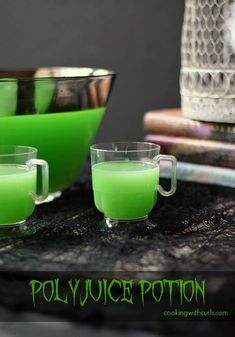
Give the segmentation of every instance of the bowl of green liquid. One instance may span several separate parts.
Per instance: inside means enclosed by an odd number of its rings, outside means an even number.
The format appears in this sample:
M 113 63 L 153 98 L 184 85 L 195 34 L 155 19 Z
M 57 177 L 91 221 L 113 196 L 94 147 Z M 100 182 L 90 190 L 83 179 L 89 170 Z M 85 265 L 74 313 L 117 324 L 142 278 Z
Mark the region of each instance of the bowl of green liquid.
M 38 149 L 38 155 L 49 163 L 50 171 L 50 193 L 55 196 L 70 186 L 78 179 L 88 155 L 89 147 L 94 139 L 105 112 L 107 103 L 115 78 L 114 72 L 103 69 L 58 67 L 56 68 L 39 68 L 35 70 L 19 71 L 0 71 L 0 145 L 13 145 L 17 144 L 35 147 Z

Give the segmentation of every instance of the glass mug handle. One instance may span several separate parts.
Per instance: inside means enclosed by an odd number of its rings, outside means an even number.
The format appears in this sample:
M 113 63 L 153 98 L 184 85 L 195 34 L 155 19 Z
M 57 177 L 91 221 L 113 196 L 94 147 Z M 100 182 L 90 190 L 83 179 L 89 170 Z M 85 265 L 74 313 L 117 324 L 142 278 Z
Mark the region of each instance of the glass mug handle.
M 49 192 L 49 170 L 48 163 L 45 161 L 41 159 L 29 159 L 26 164 L 28 167 L 30 169 L 35 166 L 41 166 L 42 170 L 42 191 L 41 195 L 38 195 L 34 193 L 32 193 L 32 196 L 35 201 L 40 202 L 44 201 L 48 196 Z
M 172 195 L 175 193 L 177 185 L 176 170 L 177 166 L 177 162 L 175 157 L 170 155 L 163 155 L 159 154 L 155 159 L 156 164 L 160 166 L 160 162 L 161 160 L 165 160 L 171 162 L 172 166 L 171 171 L 171 187 L 169 191 L 166 191 L 161 185 L 157 185 L 157 189 L 161 195 L 167 197 Z

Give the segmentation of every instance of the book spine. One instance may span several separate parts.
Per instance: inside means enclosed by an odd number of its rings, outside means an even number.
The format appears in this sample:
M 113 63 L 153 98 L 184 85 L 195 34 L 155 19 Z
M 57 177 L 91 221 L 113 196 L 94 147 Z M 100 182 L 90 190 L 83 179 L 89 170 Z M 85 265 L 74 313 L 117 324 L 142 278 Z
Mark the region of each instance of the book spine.
M 206 184 L 210 184 L 230 187 L 235 189 L 235 170 L 231 169 L 216 167 L 204 165 L 195 164 L 183 162 L 177 162 L 177 179 L 183 181 L 188 181 Z M 166 178 L 170 178 L 171 174 L 167 163 L 163 161 L 161 164 L 161 177 Z
M 174 155 L 178 160 L 185 162 L 189 162 L 208 165 L 231 168 L 235 168 L 235 144 L 224 143 L 215 141 L 203 140 L 197 140 L 188 138 L 172 137 L 165 136 L 161 135 L 147 135 L 144 140 L 159 144 L 161 147 L 161 153 Z
M 151 133 L 183 137 L 223 141 L 235 143 L 235 127 L 233 124 L 205 123 L 188 119 L 180 116 L 175 116 L 162 113 L 154 112 L 147 112 L 144 117 L 144 127 L 147 133 Z

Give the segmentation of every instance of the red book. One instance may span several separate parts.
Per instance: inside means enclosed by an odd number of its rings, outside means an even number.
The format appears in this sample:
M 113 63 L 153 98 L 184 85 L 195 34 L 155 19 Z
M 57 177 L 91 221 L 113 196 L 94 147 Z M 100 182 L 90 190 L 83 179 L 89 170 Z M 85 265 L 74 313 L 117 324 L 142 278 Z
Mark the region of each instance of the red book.
M 235 142 L 235 124 L 212 123 L 208 122 L 203 122 L 192 120 L 182 116 L 182 111 L 179 109 L 167 109 L 165 110 L 156 110 L 148 112 L 144 115 L 144 127 L 147 133 L 151 133 L 167 135 L 182 137 L 186 137 L 200 139 L 216 140 L 230 142 Z
M 235 168 L 235 144 L 231 144 L 222 142 L 206 140 L 201 140 L 188 138 L 160 135 L 150 134 L 145 137 L 145 141 L 156 143 L 161 146 L 161 153 L 174 155 L 179 161 L 190 162 L 194 163 L 210 165 L 231 168 Z

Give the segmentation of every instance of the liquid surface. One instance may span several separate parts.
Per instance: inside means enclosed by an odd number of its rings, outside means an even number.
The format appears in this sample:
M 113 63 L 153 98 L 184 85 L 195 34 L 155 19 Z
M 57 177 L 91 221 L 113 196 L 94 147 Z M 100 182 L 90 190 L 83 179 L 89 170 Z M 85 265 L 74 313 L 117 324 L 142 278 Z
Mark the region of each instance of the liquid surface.
M 13 145 L 18 144 L 36 147 L 38 150 L 38 157 L 47 161 L 49 165 L 50 192 L 62 190 L 73 184 L 79 176 L 89 152 L 89 147 L 93 140 L 97 132 L 98 126 L 100 125 L 105 109 L 105 107 L 72 112 L 52 113 L 34 115 L 16 116 L 0 117 L 0 145 Z
M 98 210 L 103 213 L 108 218 L 121 220 L 136 219 L 146 216 L 152 209 L 156 201 L 156 187 L 159 181 L 159 169 L 154 165 L 149 163 L 138 161 L 112 161 L 95 164 L 92 168 L 92 180 L 95 204 Z
M 0 225 L 17 223 L 26 219 L 33 212 L 35 205 L 31 195 L 31 193 L 36 193 L 36 168 L 29 169 L 27 166 L 21 165 L 6 165 L 8 164 L 0 165 Z

